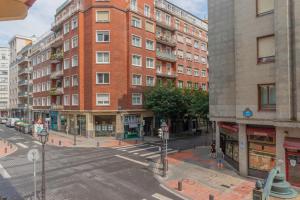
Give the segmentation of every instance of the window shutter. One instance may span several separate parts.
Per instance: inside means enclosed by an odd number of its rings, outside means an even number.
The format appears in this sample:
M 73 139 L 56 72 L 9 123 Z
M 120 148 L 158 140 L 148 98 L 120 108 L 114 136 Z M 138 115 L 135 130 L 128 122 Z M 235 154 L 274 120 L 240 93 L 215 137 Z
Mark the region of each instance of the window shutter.
M 258 56 L 259 58 L 263 58 L 268 57 L 275 56 L 275 43 L 274 36 L 270 36 L 270 37 L 259 38 L 258 43 Z
M 274 10 L 274 0 L 257 0 L 257 10 L 258 14 L 259 14 L 267 12 Z

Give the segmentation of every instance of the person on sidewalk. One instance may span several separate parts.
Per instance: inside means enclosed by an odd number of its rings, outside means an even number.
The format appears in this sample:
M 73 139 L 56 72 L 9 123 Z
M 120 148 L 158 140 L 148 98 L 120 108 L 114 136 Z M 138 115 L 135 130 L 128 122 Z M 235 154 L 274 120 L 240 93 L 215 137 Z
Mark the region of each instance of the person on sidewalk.
M 210 151 L 211 155 L 210 154 L 211 158 L 216 158 L 216 146 L 214 140 L 211 145 L 211 147 Z
M 219 169 L 223 169 L 224 165 L 224 154 L 221 148 L 219 148 L 216 154 L 217 160 L 217 165 Z

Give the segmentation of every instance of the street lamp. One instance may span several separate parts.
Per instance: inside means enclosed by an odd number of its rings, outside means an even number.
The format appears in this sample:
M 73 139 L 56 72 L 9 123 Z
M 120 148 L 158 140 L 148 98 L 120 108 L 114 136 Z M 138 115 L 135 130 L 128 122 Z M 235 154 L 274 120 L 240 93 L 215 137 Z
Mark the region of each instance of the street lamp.
M 42 196 L 42 200 L 43 200 L 47 199 L 45 197 L 46 190 L 45 185 L 45 145 L 48 140 L 48 135 L 49 135 L 47 131 L 44 129 L 39 133 L 38 134 L 39 138 L 40 136 L 40 141 L 42 144 L 42 183 L 41 190 Z

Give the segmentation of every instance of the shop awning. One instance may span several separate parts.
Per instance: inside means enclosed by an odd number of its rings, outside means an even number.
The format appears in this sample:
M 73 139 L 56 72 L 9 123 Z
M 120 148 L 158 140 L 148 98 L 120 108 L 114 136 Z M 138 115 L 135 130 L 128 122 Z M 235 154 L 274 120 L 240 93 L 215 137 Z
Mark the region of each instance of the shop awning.
M 220 128 L 224 129 L 229 132 L 234 133 L 238 133 L 239 130 L 238 125 L 234 124 L 224 123 L 220 122 L 222 123 L 219 123 Z
M 296 150 L 300 150 L 300 138 L 296 138 L 286 137 L 284 143 L 284 147 L 287 149 Z
M 0 21 L 24 19 L 27 15 L 28 10 L 33 4 L 36 0 L 1 0 L 0 3 Z
M 276 136 L 276 132 L 275 128 L 271 127 L 247 127 L 246 132 L 247 132 L 247 136 L 248 135 L 263 136 L 274 137 Z

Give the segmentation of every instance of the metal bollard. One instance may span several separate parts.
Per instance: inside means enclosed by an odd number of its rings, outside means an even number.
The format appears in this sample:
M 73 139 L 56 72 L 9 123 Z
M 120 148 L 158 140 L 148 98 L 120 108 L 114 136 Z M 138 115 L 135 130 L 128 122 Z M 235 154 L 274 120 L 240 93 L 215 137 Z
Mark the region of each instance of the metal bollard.
M 119 140 L 119 145 L 121 145 L 121 140 Z
M 62 144 L 62 143 L 59 139 L 59 146 L 63 145 Z
M 13 145 L 11 143 L 10 146 L 11 150 L 13 147 Z
M 97 143 L 97 147 L 100 147 L 100 142 L 98 141 Z
M 209 196 L 209 200 L 214 200 L 214 197 L 211 193 Z
M 183 183 L 181 179 L 179 182 L 178 180 L 178 191 L 182 191 L 183 189 L 183 184 L 182 186 Z
M 6 155 L 7 151 L 7 147 L 5 147 L 4 152 Z
M 51 143 L 54 143 L 54 139 L 51 139 Z
M 135 140 L 135 144 L 139 143 L 137 142 L 139 141 Z

